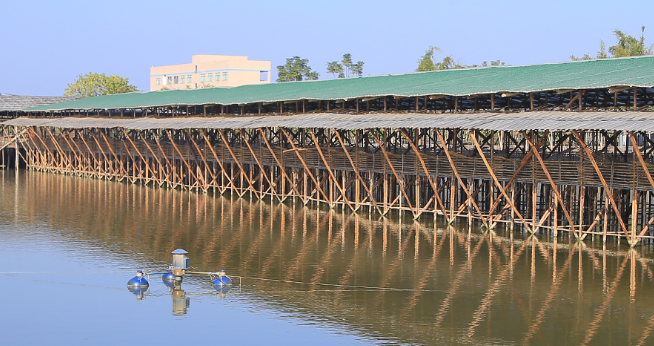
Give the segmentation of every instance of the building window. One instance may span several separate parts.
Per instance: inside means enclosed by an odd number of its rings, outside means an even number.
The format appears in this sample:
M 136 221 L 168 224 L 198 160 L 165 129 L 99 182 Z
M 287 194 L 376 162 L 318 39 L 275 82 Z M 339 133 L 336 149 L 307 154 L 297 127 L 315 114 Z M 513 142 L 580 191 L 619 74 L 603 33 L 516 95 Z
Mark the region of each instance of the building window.
M 260 81 L 267 81 L 268 79 L 268 71 L 260 71 Z
M 161 85 L 161 78 L 156 78 L 156 85 Z
M 205 82 L 205 74 L 201 74 L 200 77 L 200 82 Z
M 180 76 L 180 84 L 184 84 L 185 82 L 185 75 L 181 75 L 183 76 Z
M 213 74 L 211 73 L 210 72 L 207 76 L 208 82 L 212 82 L 213 80 Z
M 227 81 L 228 79 L 228 74 L 227 72 L 223 72 L 222 75 L 222 79 L 223 81 Z
M 179 82 L 179 78 L 178 76 L 174 76 L 174 84 L 178 84 Z
M 167 84 L 172 84 L 172 76 L 168 76 L 167 79 Z
M 192 78 L 191 75 L 187 75 L 187 83 L 191 83 L 192 82 Z

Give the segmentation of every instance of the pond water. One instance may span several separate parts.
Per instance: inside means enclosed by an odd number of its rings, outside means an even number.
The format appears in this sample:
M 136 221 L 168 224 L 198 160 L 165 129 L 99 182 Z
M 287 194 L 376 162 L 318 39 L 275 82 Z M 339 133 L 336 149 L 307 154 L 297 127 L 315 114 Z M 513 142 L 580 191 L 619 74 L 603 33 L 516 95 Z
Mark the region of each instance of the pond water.
M 654 345 L 654 253 L 648 245 L 631 250 L 612 241 L 604 247 L 598 238 L 577 242 L 565 235 L 554 237 L 547 232 L 536 237 L 518 231 L 469 229 L 466 222 L 449 226 L 428 218 L 416 223 L 409 217 L 382 217 L 364 212 L 358 214 L 297 203 L 223 196 L 26 171 L 0 171 L 0 238 L 4 260 L 0 265 L 3 341 L 10 345 L 59 344 L 115 345 L 124 343 L 193 344 L 202 343 L 316 345 L 400 344 L 407 345 L 616 345 Z M 132 294 L 125 285 L 137 269 L 161 272 L 171 260 L 170 252 L 178 247 L 188 251 L 192 267 L 198 271 L 225 270 L 238 283 L 227 292 L 216 291 L 206 275 L 188 275 L 179 289 L 168 288 L 157 275 L 150 276 L 150 288 L 142 294 Z

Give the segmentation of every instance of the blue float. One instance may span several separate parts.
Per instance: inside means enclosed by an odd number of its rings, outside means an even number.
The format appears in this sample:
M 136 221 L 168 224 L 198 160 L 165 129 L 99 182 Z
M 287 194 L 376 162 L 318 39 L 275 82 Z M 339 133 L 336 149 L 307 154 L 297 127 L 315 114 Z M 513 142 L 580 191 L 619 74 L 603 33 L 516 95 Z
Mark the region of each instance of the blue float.
M 214 279 L 213 284 L 215 286 L 221 286 L 232 285 L 233 283 L 232 279 L 227 276 L 226 277 L 225 270 L 220 270 L 222 271 L 218 272 L 218 276 Z
M 136 276 L 129 280 L 127 284 L 128 287 L 145 287 L 149 286 L 149 283 L 145 277 L 145 274 L 141 270 L 137 271 Z
M 170 264 L 169 268 L 162 276 L 162 280 L 167 281 L 173 281 L 175 280 L 175 276 L 172 272 L 172 264 Z

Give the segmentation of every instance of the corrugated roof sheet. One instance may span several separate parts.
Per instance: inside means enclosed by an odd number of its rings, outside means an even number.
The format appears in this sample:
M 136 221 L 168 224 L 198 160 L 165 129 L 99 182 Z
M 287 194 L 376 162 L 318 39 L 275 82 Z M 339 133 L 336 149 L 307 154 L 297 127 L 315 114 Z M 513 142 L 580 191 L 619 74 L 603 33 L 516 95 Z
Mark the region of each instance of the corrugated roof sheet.
M 251 128 L 270 127 L 303 128 L 365 129 L 376 128 L 453 128 L 491 130 L 610 130 L 654 132 L 654 112 L 583 112 L 537 111 L 535 112 L 511 113 L 434 114 L 403 113 L 399 114 L 361 114 L 355 115 L 327 113 L 307 115 L 280 116 L 230 117 L 147 118 L 128 119 L 122 118 L 79 118 L 75 117 L 57 118 L 19 118 L 6 121 L 0 124 L 22 126 L 45 126 L 65 128 L 108 128 L 121 127 L 127 129 L 157 129 L 166 128 L 170 129 L 221 128 Z
M 58 103 L 75 100 L 76 98 L 67 97 L 51 96 L 32 96 L 10 95 L 0 95 L 0 111 L 18 111 L 28 107 L 32 107 L 37 106 Z
M 406 74 L 312 81 L 249 85 L 231 88 L 218 88 L 164 91 L 107 95 L 52 105 L 27 108 L 26 111 L 55 111 L 71 109 L 85 110 L 90 109 L 132 109 L 159 106 L 221 104 L 225 105 L 300 100 L 335 100 L 387 96 L 397 96 L 404 97 L 443 94 L 442 95 L 464 96 L 502 92 L 516 92 L 520 93 L 562 89 L 594 89 L 615 86 L 648 87 L 654 86 L 654 56 L 558 63 L 524 66 L 507 66 L 438 71 Z

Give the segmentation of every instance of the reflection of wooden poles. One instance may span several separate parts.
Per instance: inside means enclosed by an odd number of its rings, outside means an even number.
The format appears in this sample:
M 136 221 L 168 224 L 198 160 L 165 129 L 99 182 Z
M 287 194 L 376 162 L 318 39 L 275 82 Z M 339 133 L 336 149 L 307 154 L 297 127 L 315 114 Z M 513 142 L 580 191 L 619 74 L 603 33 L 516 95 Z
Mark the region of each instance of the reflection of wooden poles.
M 491 304 L 493 297 L 500 292 L 500 287 L 509 276 L 513 269 L 513 267 L 529 243 L 526 240 L 521 247 L 513 256 L 513 257 L 508 264 L 498 276 L 492 286 L 490 286 L 479 307 L 473 314 L 473 319 L 468 330 L 467 337 L 472 337 L 474 334 L 477 327 L 483 319 L 487 311 Z
M 560 276 L 554 275 L 552 285 L 546 299 L 543 302 L 540 309 L 535 318 L 529 327 L 526 335 L 521 344 L 524 345 L 528 345 L 529 341 L 538 330 L 545 317 L 545 314 L 549 309 L 552 302 L 558 293 L 564 276 L 567 272 L 572 260 L 576 247 L 573 247 L 568 256 L 561 271 L 563 274 Z M 580 250 L 579 255 L 581 258 L 582 254 Z M 552 264 L 556 267 L 556 262 Z M 556 249 L 552 250 L 556 252 Z
M 584 151 L 589 159 L 597 174 L 603 186 L 607 192 L 606 196 L 609 198 L 611 205 L 615 213 L 620 225 L 623 232 L 630 245 L 635 244 L 633 239 L 631 239 L 625 224 L 622 218 L 621 213 L 614 200 L 612 190 L 608 186 L 598 165 L 592 153 L 583 140 L 577 131 L 572 131 L 573 135 L 576 137 L 577 141 Z
M 457 276 L 454 280 L 452 280 L 448 290 L 448 293 L 444 300 L 441 302 L 439 310 L 436 315 L 435 320 L 435 325 L 437 329 L 450 308 L 453 299 L 459 291 L 458 289 L 464 278 L 468 277 L 470 271 L 471 271 L 473 262 L 480 250 L 484 240 L 489 233 L 485 233 L 474 248 L 471 255 L 467 256 L 467 260 L 466 263 L 462 264 Z M 448 232 L 444 232 L 443 240 L 440 242 L 443 242 L 447 236 Z M 450 248 L 451 250 L 453 246 L 451 243 Z M 452 235 L 450 235 L 451 239 Z
M 604 298 L 602 304 L 595 315 L 595 317 L 590 324 L 585 338 L 581 345 L 585 345 L 589 343 L 592 339 L 595 334 L 604 315 L 616 291 L 627 263 L 630 257 L 626 255 L 611 286 L 608 292 Z

